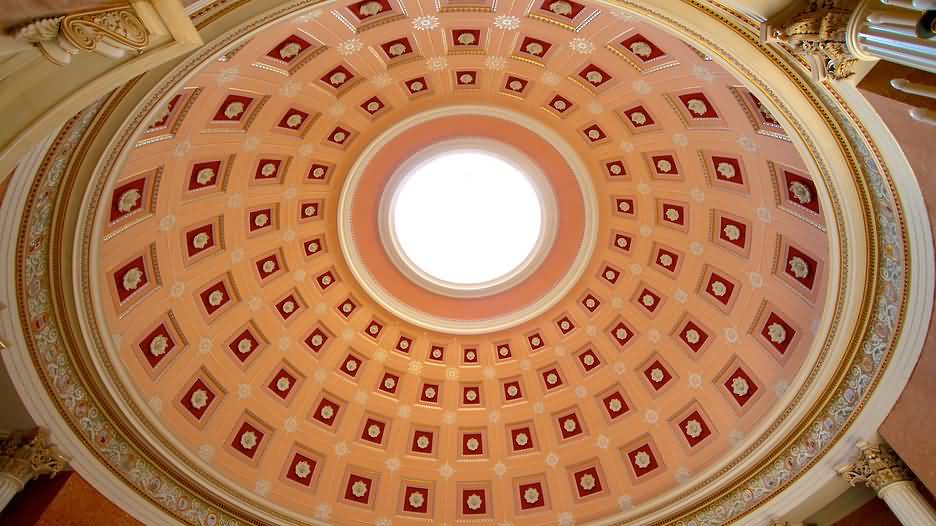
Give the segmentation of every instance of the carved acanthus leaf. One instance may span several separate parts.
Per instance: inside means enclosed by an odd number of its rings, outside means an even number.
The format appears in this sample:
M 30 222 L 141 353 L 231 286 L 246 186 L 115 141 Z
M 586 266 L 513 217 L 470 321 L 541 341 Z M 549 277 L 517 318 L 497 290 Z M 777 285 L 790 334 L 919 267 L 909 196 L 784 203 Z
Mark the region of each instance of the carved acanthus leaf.
M 26 25 L 18 29 L 15 33 L 15 38 L 34 43 L 53 40 L 57 37 L 60 30 L 60 23 L 64 17 L 55 17 L 37 20 Z
M 855 462 L 839 468 L 838 473 L 852 486 L 864 484 L 877 492 L 889 485 L 897 482 L 913 480 L 913 474 L 909 469 L 890 447 L 885 444 L 874 445 L 866 444 L 859 444 L 860 454 Z
M 12 435 L 0 440 L 0 471 L 15 478 L 23 484 L 42 475 L 48 475 L 53 476 L 67 467 L 67 461 L 47 440 L 47 435 L 42 429 L 26 434 L 20 434 Z
M 814 76 L 820 80 L 826 77 L 838 80 L 844 79 L 854 74 L 854 68 L 858 60 L 848 49 L 846 42 L 846 33 L 849 19 L 855 6 L 853 0 L 801 0 L 799 9 L 792 10 L 793 15 L 785 14 L 782 19 L 766 22 L 763 36 L 766 41 L 779 44 L 806 60 Z

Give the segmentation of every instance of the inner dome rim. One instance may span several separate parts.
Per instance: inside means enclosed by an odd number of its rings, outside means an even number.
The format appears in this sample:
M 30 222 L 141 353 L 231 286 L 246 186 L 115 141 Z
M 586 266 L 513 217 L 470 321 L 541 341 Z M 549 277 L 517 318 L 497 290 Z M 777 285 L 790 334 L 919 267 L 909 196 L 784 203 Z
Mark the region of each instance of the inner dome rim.
M 337 231 L 342 257 L 358 284 L 375 302 L 395 316 L 420 328 L 451 335 L 477 335 L 502 331 L 527 322 L 546 311 L 564 298 L 584 274 L 591 262 L 598 240 L 599 216 L 599 202 L 589 169 L 576 150 L 557 132 L 540 121 L 521 113 L 501 107 L 482 104 L 456 104 L 431 109 L 411 115 L 385 130 L 365 147 L 349 170 L 340 190 L 337 208 Z M 371 159 L 377 155 L 384 145 L 413 127 L 436 120 L 460 115 L 482 116 L 517 124 L 533 130 L 565 160 L 580 192 L 585 225 L 575 259 L 561 280 L 538 300 L 524 308 L 506 315 L 474 320 L 462 320 L 431 315 L 407 304 L 390 294 L 377 282 L 362 260 L 353 233 L 352 206 L 358 184 L 363 176 Z
M 437 294 L 459 298 L 490 296 L 504 291 L 525 280 L 537 270 L 554 243 L 559 216 L 553 189 L 536 162 L 517 149 L 498 140 L 488 138 L 467 136 L 443 141 L 420 149 L 398 167 L 388 182 L 381 200 L 378 216 L 380 237 L 386 252 L 396 267 L 413 282 Z M 535 193 L 539 204 L 540 226 L 535 243 L 525 258 L 511 269 L 497 277 L 477 283 L 456 283 L 436 277 L 419 267 L 406 253 L 399 240 L 396 229 L 395 211 L 399 196 L 405 183 L 418 169 L 446 155 L 466 152 L 477 153 L 495 158 L 512 166 L 529 184 Z

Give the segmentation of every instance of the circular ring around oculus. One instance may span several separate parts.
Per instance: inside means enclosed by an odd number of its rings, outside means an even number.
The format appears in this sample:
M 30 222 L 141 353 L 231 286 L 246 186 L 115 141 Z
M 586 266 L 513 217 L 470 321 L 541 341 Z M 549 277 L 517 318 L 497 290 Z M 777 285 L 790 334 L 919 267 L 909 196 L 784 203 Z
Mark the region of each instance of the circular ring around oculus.
M 369 143 L 350 169 L 342 187 L 338 208 L 338 235 L 343 255 L 356 281 L 379 304 L 398 317 L 423 328 L 451 334 L 479 334 L 500 331 L 528 321 L 554 305 L 573 287 L 586 269 L 597 241 L 598 205 L 590 174 L 576 150 L 558 133 L 534 118 L 501 108 L 479 105 L 455 105 L 422 112 L 400 121 Z M 535 237 L 535 244 L 487 275 L 467 283 L 428 272 L 404 250 L 393 229 L 394 205 L 406 180 L 422 165 L 456 152 L 481 152 L 502 169 L 519 172 L 520 188 L 531 187 L 538 203 L 525 213 L 540 216 L 535 236 L 526 231 L 527 241 Z M 387 271 L 381 261 L 389 262 L 396 275 Z M 479 202 L 478 213 L 485 213 L 486 205 Z
M 471 137 L 446 140 L 418 151 L 398 168 L 389 182 L 382 198 L 379 217 L 381 239 L 385 249 L 398 269 L 412 281 L 438 294 L 456 297 L 479 297 L 504 291 L 528 277 L 542 262 L 554 239 L 557 213 L 553 190 L 537 165 L 517 149 L 493 139 Z

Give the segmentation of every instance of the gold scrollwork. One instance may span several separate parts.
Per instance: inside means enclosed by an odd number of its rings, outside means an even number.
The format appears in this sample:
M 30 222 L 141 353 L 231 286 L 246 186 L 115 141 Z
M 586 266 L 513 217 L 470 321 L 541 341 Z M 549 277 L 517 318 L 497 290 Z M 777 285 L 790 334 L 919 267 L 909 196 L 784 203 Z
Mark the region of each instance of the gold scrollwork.
M 820 81 L 826 77 L 837 80 L 842 80 L 854 74 L 858 60 L 848 49 L 846 42 L 847 26 L 854 7 L 852 0 L 811 0 L 801 3 L 800 8 L 784 13 L 780 18 L 769 21 L 763 25 L 762 40 L 781 45 L 802 58 L 808 63 L 815 78 Z
M 67 467 L 67 461 L 47 440 L 47 433 L 40 429 L 29 433 L 16 433 L 0 439 L 0 472 L 12 477 L 22 484 L 26 483 L 42 475 L 48 475 L 52 477 Z
M 56 64 L 63 65 L 70 63 L 71 57 L 82 51 L 91 51 L 113 58 L 120 58 L 128 51 L 141 52 L 149 43 L 149 33 L 132 6 L 126 5 L 105 9 L 101 9 L 34 21 L 20 28 L 14 33 L 17 38 L 34 44 L 45 57 Z
M 120 46 L 138 51 L 143 49 L 149 42 L 149 35 L 141 20 L 130 6 L 66 16 L 61 23 L 61 34 L 78 48 L 89 51 L 94 50 L 100 41 L 105 39 L 110 40 Z
M 858 445 L 860 452 L 858 458 L 852 463 L 839 468 L 838 472 L 849 485 L 854 486 L 861 484 L 865 484 L 876 492 L 893 483 L 913 480 L 913 474 L 904 463 L 890 447 L 885 444 L 873 445 L 863 443 Z

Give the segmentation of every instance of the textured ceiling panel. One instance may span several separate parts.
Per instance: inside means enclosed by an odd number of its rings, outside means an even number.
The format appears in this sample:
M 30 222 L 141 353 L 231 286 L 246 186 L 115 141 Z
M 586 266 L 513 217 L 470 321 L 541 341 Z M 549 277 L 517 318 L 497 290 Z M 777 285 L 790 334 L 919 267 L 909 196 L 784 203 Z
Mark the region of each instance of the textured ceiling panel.
M 678 39 L 627 15 L 565 0 L 548 0 L 527 10 L 519 3 L 467 10 L 459 3 L 365 0 L 274 25 L 203 68 L 172 97 L 129 155 L 100 218 L 100 302 L 109 331 L 118 335 L 127 380 L 142 398 L 154 402 L 161 428 L 233 484 L 301 514 L 347 524 L 392 519 L 394 524 L 482 519 L 519 525 L 551 523 L 574 509 L 577 522 L 606 516 L 671 490 L 723 457 L 771 410 L 805 360 L 826 291 L 827 238 L 815 186 L 779 125 L 741 83 Z M 509 330 L 468 336 L 430 332 L 387 313 L 356 281 L 341 252 L 337 232 L 337 203 L 347 172 L 367 145 L 397 122 L 425 111 L 469 103 L 520 112 L 561 136 L 589 169 L 599 215 L 597 247 L 582 277 L 562 300 L 539 316 Z

